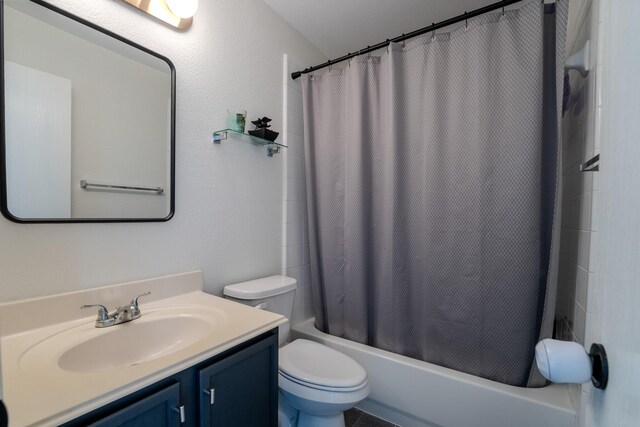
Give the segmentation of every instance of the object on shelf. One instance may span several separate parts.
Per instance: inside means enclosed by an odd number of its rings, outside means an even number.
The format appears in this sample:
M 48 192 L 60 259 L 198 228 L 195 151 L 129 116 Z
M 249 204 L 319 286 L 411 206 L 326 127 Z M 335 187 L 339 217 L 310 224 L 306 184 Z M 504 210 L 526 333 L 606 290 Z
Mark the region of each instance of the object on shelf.
M 241 133 L 245 131 L 246 111 L 237 109 L 227 109 L 227 124 L 228 128 L 237 132 L 241 132 Z
M 276 139 L 279 134 L 280 133 L 264 128 L 259 128 L 261 129 L 251 130 L 250 129 L 249 134 L 253 136 L 261 138 L 272 142 Z
M 255 129 L 248 131 L 249 134 L 272 142 L 276 139 L 279 134 L 280 133 L 267 129 L 271 126 L 268 123 L 272 121 L 271 119 L 266 116 L 250 122 L 255 125 Z

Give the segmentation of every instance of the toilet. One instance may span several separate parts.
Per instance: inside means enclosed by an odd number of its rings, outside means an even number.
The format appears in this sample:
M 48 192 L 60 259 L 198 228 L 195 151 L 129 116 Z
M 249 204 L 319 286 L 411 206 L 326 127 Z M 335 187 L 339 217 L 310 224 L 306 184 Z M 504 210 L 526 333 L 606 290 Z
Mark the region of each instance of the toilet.
M 346 355 L 319 343 L 303 339 L 299 339 L 287 344 L 290 328 L 290 323 L 279 326 L 279 370 L 278 374 L 279 394 L 279 427 L 345 427 L 343 412 L 353 407 L 366 398 L 370 391 L 366 371 L 354 360 Z M 284 276 L 277 275 L 226 286 L 224 292 L 225 298 L 247 305 L 281 314 L 290 319 L 292 313 L 296 283 L 296 279 Z

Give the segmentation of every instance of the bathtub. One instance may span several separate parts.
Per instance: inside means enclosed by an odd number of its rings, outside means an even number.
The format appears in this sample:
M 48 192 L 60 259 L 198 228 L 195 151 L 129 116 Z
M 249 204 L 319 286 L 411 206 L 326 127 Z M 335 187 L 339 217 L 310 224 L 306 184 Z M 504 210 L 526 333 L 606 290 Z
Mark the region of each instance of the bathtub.
M 575 427 L 577 420 L 576 411 L 571 402 L 568 386 L 555 384 L 543 388 L 531 389 L 510 386 L 367 346 L 323 333 L 314 327 L 314 318 L 295 325 L 292 329 L 292 339 L 303 338 L 319 342 L 347 354 L 357 361 L 366 369 L 371 387 L 370 397 L 357 406 L 362 410 L 405 427 L 445 426 L 450 427 Z

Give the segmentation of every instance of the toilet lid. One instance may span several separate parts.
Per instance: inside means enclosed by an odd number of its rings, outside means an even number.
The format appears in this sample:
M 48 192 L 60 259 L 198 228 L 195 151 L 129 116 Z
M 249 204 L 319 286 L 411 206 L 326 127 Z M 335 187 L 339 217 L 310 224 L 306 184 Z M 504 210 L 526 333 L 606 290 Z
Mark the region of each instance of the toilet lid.
M 354 360 L 346 355 L 324 345 L 309 340 L 299 339 L 279 349 L 279 370 L 288 376 L 304 382 L 321 386 L 340 388 L 354 387 L 362 384 L 367 378 L 365 370 Z

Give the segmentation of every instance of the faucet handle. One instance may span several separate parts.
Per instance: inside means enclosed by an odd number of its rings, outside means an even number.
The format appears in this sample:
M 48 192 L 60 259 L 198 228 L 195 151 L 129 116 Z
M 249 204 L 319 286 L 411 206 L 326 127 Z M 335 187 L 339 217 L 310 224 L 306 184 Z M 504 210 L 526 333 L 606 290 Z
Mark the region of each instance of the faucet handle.
M 132 308 L 138 309 L 138 300 L 140 297 L 149 295 L 152 293 L 149 291 L 145 293 L 137 296 L 132 299 L 130 304 Z
M 145 296 L 151 294 L 151 292 L 147 292 L 145 293 L 137 296 L 132 299 L 130 303 L 128 308 L 128 312 L 129 320 L 134 320 L 140 317 L 141 313 L 138 304 L 138 299 L 143 296 Z
M 108 319 L 109 315 L 107 308 L 103 305 L 99 304 L 88 304 L 86 305 L 82 305 L 80 308 L 82 309 L 94 307 L 99 307 L 98 316 L 98 320 L 101 321 L 105 321 Z
M 87 304 L 80 307 L 82 309 L 93 307 L 98 307 L 99 309 L 97 318 L 95 324 L 96 328 L 101 328 L 109 326 L 115 324 L 115 317 L 110 317 L 107 309 L 104 305 L 98 304 Z

